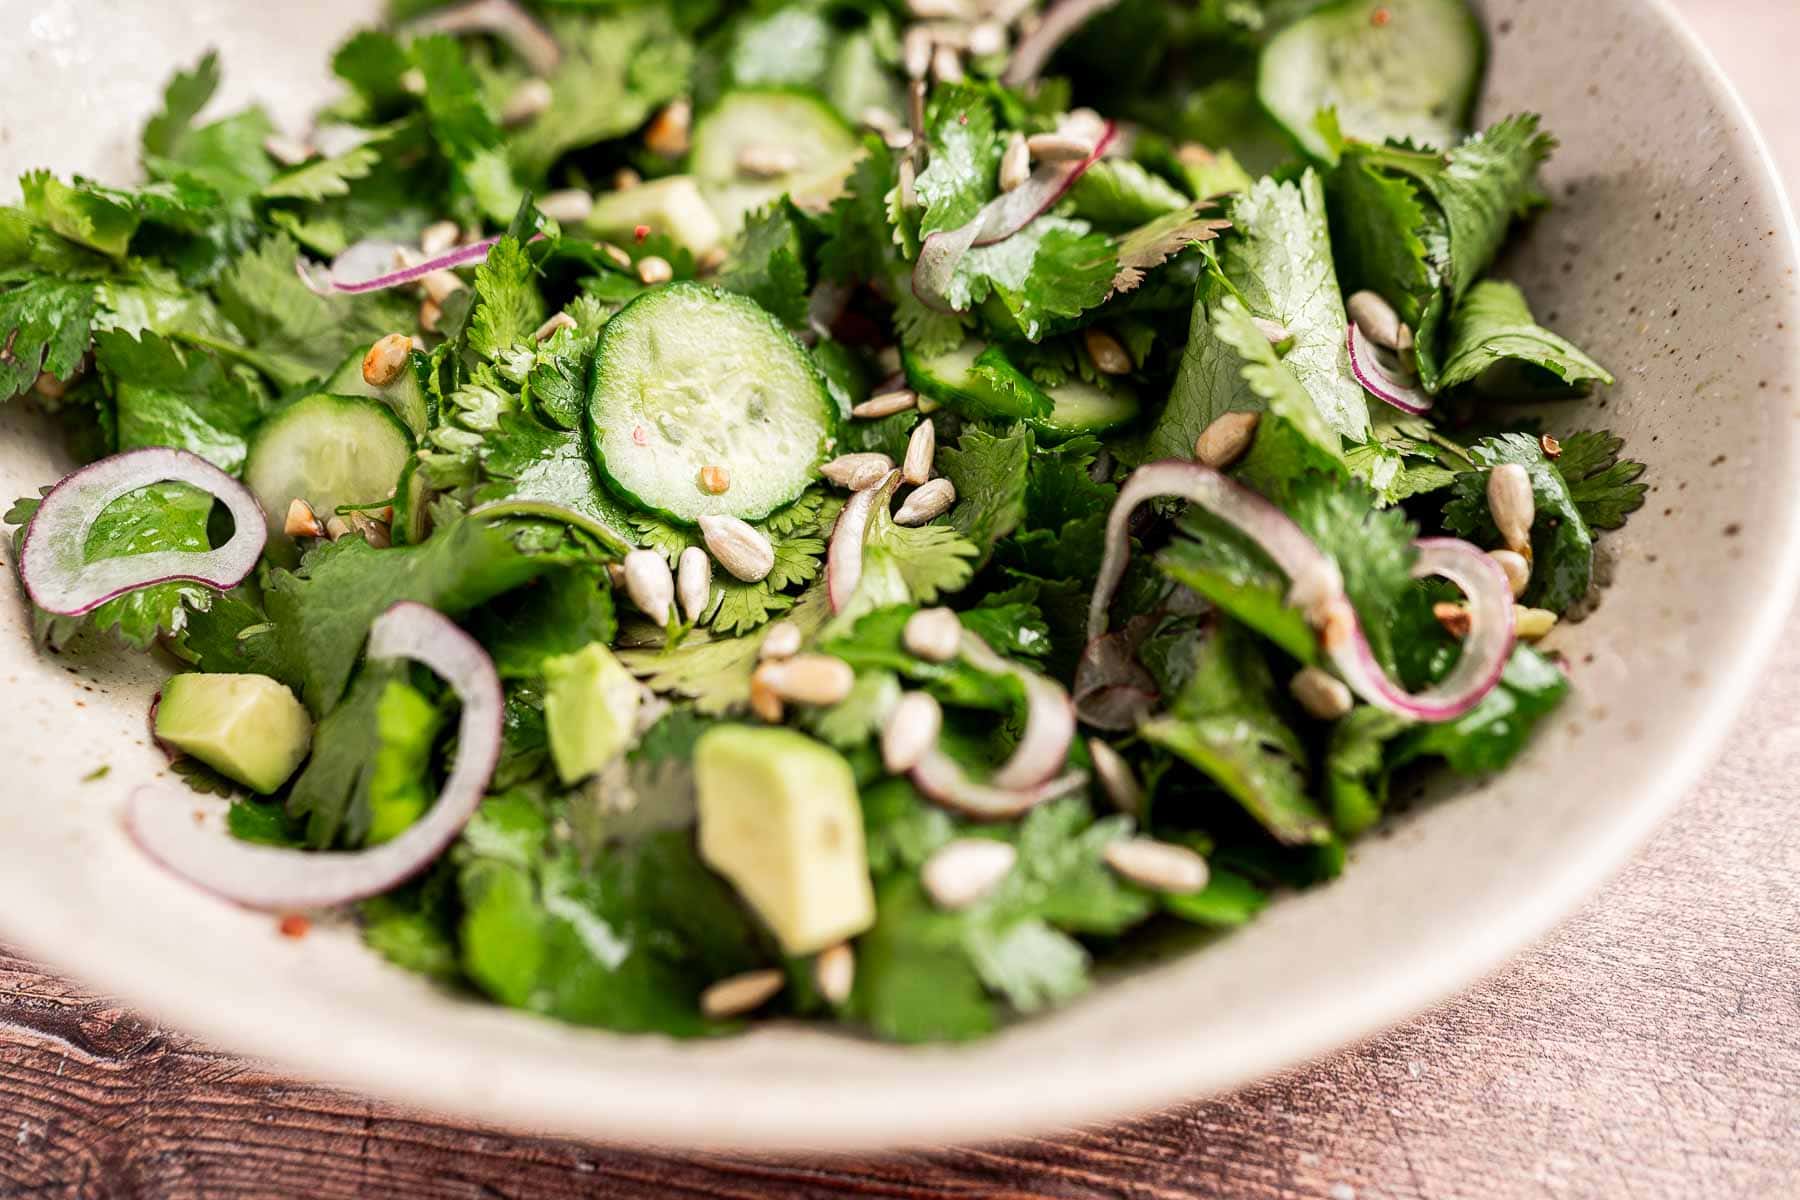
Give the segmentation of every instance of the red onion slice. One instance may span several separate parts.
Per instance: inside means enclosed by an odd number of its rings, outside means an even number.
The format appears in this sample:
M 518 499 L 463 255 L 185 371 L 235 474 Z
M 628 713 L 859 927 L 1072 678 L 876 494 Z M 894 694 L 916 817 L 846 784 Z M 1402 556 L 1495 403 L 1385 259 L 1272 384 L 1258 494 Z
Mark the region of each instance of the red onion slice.
M 955 311 L 947 293 L 958 263 L 971 247 L 994 244 L 1012 236 L 1056 203 L 1089 167 L 1107 153 L 1117 136 L 1117 126 L 1109 121 L 1104 123 L 1092 153 L 1084 160 L 1041 163 L 1022 185 L 993 199 L 962 226 L 929 234 L 924 240 L 912 274 L 912 290 L 923 303 L 939 311 Z
M 1129 521 L 1138 504 L 1165 495 L 1198 504 L 1256 541 L 1290 580 L 1288 604 L 1315 615 L 1323 602 L 1342 596 L 1342 578 L 1334 562 L 1319 549 L 1289 517 L 1266 499 L 1211 468 L 1186 460 L 1165 460 L 1138 467 L 1121 488 L 1108 519 L 1105 548 L 1089 610 L 1087 633 L 1090 641 L 1107 632 L 1109 606 L 1127 565 L 1130 551 Z
M 1009 676 L 1019 681 L 1026 695 L 1026 725 L 1011 757 L 993 774 L 991 785 L 1002 790 L 1018 791 L 1044 784 L 1064 765 L 1075 730 L 1075 715 L 1068 695 L 1059 684 L 998 654 L 981 637 L 964 630 L 959 647 L 960 656 L 974 668 L 991 674 Z
M 502 40 L 539 76 L 549 76 L 555 72 L 561 60 L 561 49 L 554 37 L 513 0 L 471 0 L 466 3 L 427 14 L 408 22 L 404 29 L 411 34 L 445 33 L 450 34 L 482 33 L 494 35 Z
M 223 898 L 257 910 L 308 909 L 345 904 L 390 890 L 425 869 L 457 837 L 481 802 L 497 763 L 501 745 L 503 696 L 492 661 L 478 643 L 446 617 L 421 603 L 399 602 L 372 623 L 366 649 L 369 660 L 412 660 L 424 665 L 449 683 L 461 702 L 456 757 L 438 798 L 426 815 L 392 841 L 365 850 L 313 852 L 245 843 L 194 821 L 190 793 L 170 785 L 138 787 L 125 815 L 129 834 L 148 855 L 174 873 Z
M 296 259 L 296 272 L 312 291 L 321 295 L 336 293 L 358 294 L 382 290 L 414 282 L 435 271 L 476 264 L 484 261 L 501 234 L 452 250 L 410 267 L 382 271 L 380 265 L 384 249 L 385 261 L 391 263 L 398 244 L 389 242 L 367 242 L 355 244 L 336 257 L 328 267 L 300 257 Z
M 946 808 L 977 820 L 1002 820 L 1015 818 L 1043 803 L 1084 787 L 1087 781 L 1086 772 L 1073 771 L 1029 788 L 1011 789 L 979 783 L 969 778 L 958 763 L 940 750 L 933 749 L 913 769 L 910 777 L 920 792 Z
M 1132 634 L 1133 626 L 1148 623 L 1135 618 L 1124 630 L 1110 632 L 1087 643 L 1077 664 L 1074 683 L 1073 700 L 1078 718 L 1090 727 L 1115 732 L 1134 730 L 1140 720 L 1152 712 L 1160 696 L 1155 679 L 1135 656 L 1139 638 Z
M 1416 382 L 1409 383 L 1390 374 L 1382 364 L 1375 345 L 1352 320 L 1349 324 L 1348 343 L 1351 368 L 1356 379 L 1367 392 L 1401 411 L 1414 415 L 1422 415 L 1432 410 L 1436 399 L 1420 388 Z
M 1414 577 L 1443 576 L 1461 588 L 1468 597 L 1472 625 L 1455 668 L 1445 680 L 1421 693 L 1409 694 L 1389 680 L 1372 654 L 1337 567 L 1288 516 L 1255 492 L 1198 463 L 1170 460 L 1141 466 L 1124 484 L 1109 515 L 1105 550 L 1089 611 L 1089 640 L 1105 634 L 1110 604 L 1130 554 L 1129 523 L 1133 509 L 1148 499 L 1169 495 L 1199 505 L 1253 539 L 1289 578 L 1288 604 L 1301 610 L 1319 634 L 1322 648 L 1347 685 L 1365 702 L 1416 720 L 1434 722 L 1455 719 L 1477 704 L 1498 681 L 1514 641 L 1512 596 L 1503 570 L 1490 556 L 1466 542 L 1448 538 L 1419 539 Z
M 1436 576 L 1448 579 L 1464 592 L 1472 621 L 1455 666 L 1443 680 L 1419 693 L 1408 693 L 1390 680 L 1377 662 L 1347 600 L 1340 601 L 1342 617 L 1327 620 L 1321 632 L 1321 643 L 1330 661 L 1350 688 L 1370 704 L 1424 722 L 1444 722 L 1469 712 L 1498 682 L 1514 646 L 1514 601 L 1504 571 L 1492 557 L 1470 543 L 1452 538 L 1427 538 L 1415 542 L 1420 554 L 1411 574 L 1416 578 Z
M 235 479 L 198 456 L 182 449 L 151 447 L 109 456 L 63 477 L 45 497 L 26 530 L 19 557 L 19 572 L 32 603 L 48 612 L 69 616 L 83 615 L 116 596 L 148 585 L 175 580 L 191 581 L 224 591 L 241 582 L 256 566 L 268 535 L 265 515 L 251 492 Z M 95 522 L 110 503 L 138 489 L 160 482 L 181 482 L 208 493 L 226 505 L 236 529 L 226 544 L 208 551 L 160 551 L 84 562 L 87 540 Z
M 862 579 L 864 546 L 868 525 L 877 501 L 885 503 L 893 491 L 898 475 L 898 471 L 890 471 L 876 487 L 853 493 L 840 512 L 828 543 L 826 575 L 828 601 L 834 613 L 842 611 L 856 591 Z
M 1115 5 L 1119 0 L 1059 0 L 1044 11 L 1037 25 L 1018 43 L 1002 74 L 1002 82 L 1009 87 L 1018 88 L 1036 78 L 1055 51 L 1063 42 L 1090 19 Z

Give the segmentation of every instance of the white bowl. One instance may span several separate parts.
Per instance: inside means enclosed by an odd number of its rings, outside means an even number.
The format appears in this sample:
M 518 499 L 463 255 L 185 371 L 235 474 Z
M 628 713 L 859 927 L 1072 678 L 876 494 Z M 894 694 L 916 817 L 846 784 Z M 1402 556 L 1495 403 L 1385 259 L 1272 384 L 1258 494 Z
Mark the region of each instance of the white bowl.
M 157 669 L 140 657 L 95 650 L 38 658 L 10 571 L 0 585 L 0 667 L 10 711 L 0 734 L 0 927 L 30 951 L 213 1043 L 361 1090 L 520 1130 L 686 1145 L 843 1148 L 981 1138 L 1109 1117 L 1238 1085 L 1377 1030 L 1459 989 L 1545 930 L 1612 871 L 1683 792 L 1719 743 L 1786 614 L 1796 575 L 1795 485 L 1800 478 L 1795 240 L 1779 187 L 1746 115 L 1703 51 L 1660 1 L 1495 0 L 1486 7 L 1496 36 L 1486 113 L 1537 108 L 1564 143 L 1548 175 L 1558 202 L 1508 263 L 1547 320 L 1616 368 L 1620 386 L 1586 403 L 1548 410 L 1555 429 L 1610 425 L 1651 465 L 1649 505 L 1605 545 L 1616 580 L 1596 616 L 1553 637 L 1574 665 L 1577 693 L 1514 769 L 1483 785 L 1441 779 L 1430 800 L 1357 846 L 1341 881 L 1277 903 L 1254 925 L 1205 949 L 1106 984 L 1072 1007 L 971 1046 L 905 1050 L 811 1029 L 772 1026 L 739 1038 L 695 1043 L 606 1035 L 448 996 L 365 953 L 344 926 L 287 941 L 270 918 L 234 910 L 166 877 L 127 846 L 116 817 L 130 784 L 163 768 L 144 727 Z M 0 163 L 8 177 L 32 165 L 128 178 L 139 124 L 171 69 L 218 45 L 233 102 L 259 95 L 293 128 L 329 90 L 323 64 L 340 35 L 375 6 L 343 0 L 277 8 L 200 0 L 177 6 L 12 0 L 4 26 L 30 35 L 9 57 Z M 14 403 L 0 417 L 0 496 L 30 495 L 65 469 L 45 425 Z

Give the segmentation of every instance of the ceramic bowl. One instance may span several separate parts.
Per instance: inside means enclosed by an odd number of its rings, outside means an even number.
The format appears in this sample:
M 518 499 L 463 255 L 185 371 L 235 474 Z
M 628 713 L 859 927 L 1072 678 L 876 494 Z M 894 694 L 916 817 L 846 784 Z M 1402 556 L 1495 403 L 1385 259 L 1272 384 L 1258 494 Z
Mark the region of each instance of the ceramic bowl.
M 1441 781 L 1411 810 L 1357 846 L 1341 881 L 1279 902 L 1245 931 L 1102 985 L 1078 1003 L 973 1046 L 905 1049 L 779 1024 L 736 1038 L 681 1044 L 570 1027 L 444 994 L 366 953 L 343 925 L 289 941 L 268 917 L 235 910 L 161 874 L 128 845 L 117 820 L 127 789 L 165 766 L 147 742 L 144 712 L 160 669 L 101 647 L 38 657 L 10 569 L 0 576 L 0 672 L 8 707 L 0 738 L 0 930 L 30 952 L 209 1042 L 364 1091 L 513 1129 L 678 1145 L 842 1148 L 984 1138 L 1110 1117 L 1239 1085 L 1372 1032 L 1451 994 L 1545 931 L 1616 868 L 1688 786 L 1719 743 L 1786 614 L 1795 576 L 1800 443 L 1793 232 L 1778 185 L 1747 116 L 1705 53 L 1663 4 L 1636 0 L 1491 0 L 1493 59 L 1486 114 L 1538 109 L 1563 144 L 1546 177 L 1556 202 L 1505 264 L 1549 322 L 1616 368 L 1620 384 L 1591 400 L 1547 410 L 1552 430 L 1610 426 L 1651 466 L 1649 504 L 1603 544 L 1613 583 L 1593 617 L 1552 636 L 1578 682 L 1573 698 L 1512 771 L 1484 783 Z M 175 5 L 11 1 L 5 28 L 24 31 L 1 87 L 0 175 L 36 166 L 129 179 L 138 128 L 171 70 L 218 46 L 232 103 L 261 97 L 290 129 L 331 90 L 323 68 L 336 41 L 376 6 L 344 0 L 272 7 L 203 0 Z M 46 426 L 15 403 L 0 414 L 0 498 L 32 494 L 66 469 Z

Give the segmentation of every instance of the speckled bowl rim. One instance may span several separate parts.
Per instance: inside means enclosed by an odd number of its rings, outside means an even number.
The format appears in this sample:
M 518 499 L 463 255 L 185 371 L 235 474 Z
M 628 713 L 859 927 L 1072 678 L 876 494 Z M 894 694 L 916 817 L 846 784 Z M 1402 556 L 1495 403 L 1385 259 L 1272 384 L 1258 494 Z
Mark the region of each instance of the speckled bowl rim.
M 455 1040 L 467 1031 L 404 1028 L 388 1013 L 363 1009 L 339 996 L 290 999 L 272 1009 L 234 1003 L 238 976 L 224 963 L 177 973 L 149 947 L 103 932 L 87 942 L 52 913 L 22 918 L 33 902 L 27 875 L 0 871 L 0 923 L 29 950 L 222 1045 L 273 1059 L 296 1070 L 389 1097 L 520 1130 L 677 1145 L 740 1146 L 766 1150 L 911 1144 L 993 1137 L 1112 1117 L 1254 1080 L 1397 1022 L 1465 987 L 1552 926 L 1621 864 L 1692 784 L 1721 744 L 1787 617 L 1800 575 L 1796 514 L 1783 510 L 1767 538 L 1776 565 L 1760 607 L 1704 687 L 1710 703 L 1687 739 L 1657 755 L 1664 771 L 1589 842 L 1505 911 L 1360 985 L 1339 1004 L 1287 1011 L 1241 1044 L 1210 1044 L 1173 1027 L 1159 1030 L 1148 1052 L 1127 1063 L 1108 1063 L 1090 1046 L 1070 1045 L 1067 1057 L 985 1074 L 958 1069 L 958 1049 L 914 1050 L 907 1069 L 875 1080 L 880 1095 L 856 1101 L 834 1094 L 832 1080 L 757 1079 L 743 1064 L 762 1052 L 747 1039 L 673 1051 L 661 1045 L 639 1054 L 623 1041 L 599 1073 L 585 1078 L 554 1055 L 571 1031 L 496 1009 L 470 1014 L 466 1030 L 503 1030 L 494 1046 L 534 1046 L 537 1075 L 522 1083 Z M 1698 64 L 1720 110 L 1740 123 L 1757 152 L 1757 187 L 1784 220 L 1782 254 L 1792 264 L 1800 235 L 1759 132 L 1727 78 L 1666 0 L 1645 0 L 1646 18 L 1662 22 Z M 785 1028 L 786 1045 L 817 1044 L 829 1034 Z M 1790 295 L 1786 307 L 1791 327 L 1800 330 L 1800 304 Z M 1789 347 L 1789 377 L 1800 381 L 1800 349 Z M 1793 436 L 1786 461 L 1800 463 L 1800 437 Z M 709 1061 L 724 1068 L 716 1077 L 704 1074 Z M 942 1064 L 941 1076 L 917 1065 Z

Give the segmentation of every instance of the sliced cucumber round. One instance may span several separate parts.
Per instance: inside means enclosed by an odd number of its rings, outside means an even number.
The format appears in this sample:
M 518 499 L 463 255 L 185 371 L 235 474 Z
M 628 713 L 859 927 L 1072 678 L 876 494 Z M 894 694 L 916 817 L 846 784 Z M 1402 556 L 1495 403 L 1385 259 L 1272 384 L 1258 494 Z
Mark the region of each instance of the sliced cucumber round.
M 902 361 L 907 380 L 913 390 L 964 416 L 979 418 L 1019 419 L 1048 417 L 1054 408 L 1053 399 L 1024 374 L 1015 368 L 1000 347 L 990 346 L 978 339 L 969 339 L 954 350 L 928 358 L 903 349 Z
M 837 410 L 816 363 L 771 314 L 747 298 L 705 285 L 683 282 L 660 287 L 629 303 L 605 325 L 599 340 L 589 406 L 589 432 L 595 462 L 610 486 L 629 502 L 689 525 L 705 514 L 757 519 L 794 500 L 815 480 L 835 428 Z
M 1465 134 L 1486 58 L 1485 35 L 1466 0 L 1336 0 L 1283 30 L 1264 46 L 1258 67 L 1258 95 L 1264 107 L 1308 153 L 1319 159 L 1332 158 L 1331 148 L 1314 122 L 1322 109 L 1335 109 L 1339 125 L 1346 136 L 1378 143 L 1391 139 L 1409 139 L 1420 145 L 1446 150 Z
M 1062 385 L 1049 390 L 1053 408 L 1048 416 L 1029 419 L 1028 422 L 1045 442 L 1060 441 L 1078 435 L 1104 432 L 1130 422 L 1139 414 L 1138 397 L 1121 383 L 1115 383 L 1110 391 L 1080 379 L 1072 379 Z
M 324 520 L 339 506 L 390 502 L 401 475 L 412 455 L 413 441 L 403 424 L 383 403 L 366 399 L 320 394 L 300 400 L 266 419 L 253 434 L 244 473 L 245 482 L 260 502 L 269 521 L 272 536 L 285 540 L 282 530 L 289 505 L 295 498 L 306 500 Z
M 410 352 L 406 366 L 396 380 L 383 389 L 367 383 L 362 374 L 363 350 L 354 351 L 327 378 L 322 391 L 336 395 L 365 397 L 385 403 L 407 427 L 415 438 L 423 437 L 430 427 L 433 415 L 431 402 L 425 380 L 429 372 L 429 358 L 416 351 Z
M 786 193 L 805 208 L 825 203 L 839 195 L 844 179 L 863 150 L 856 135 L 827 103 L 810 93 L 777 89 L 748 89 L 729 92 L 694 126 L 690 167 L 728 236 L 741 231 L 748 215 Z M 771 170 L 785 163 L 789 169 Z

